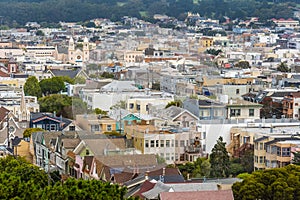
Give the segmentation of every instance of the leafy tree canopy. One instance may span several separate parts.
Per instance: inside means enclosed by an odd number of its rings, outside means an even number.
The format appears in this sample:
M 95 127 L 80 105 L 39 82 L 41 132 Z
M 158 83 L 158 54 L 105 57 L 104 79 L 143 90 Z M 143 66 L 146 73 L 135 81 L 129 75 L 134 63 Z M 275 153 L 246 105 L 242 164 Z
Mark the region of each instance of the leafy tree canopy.
M 226 149 L 225 144 L 227 143 L 223 142 L 223 137 L 219 137 L 219 138 L 213 148 L 210 156 L 211 172 L 211 176 L 214 177 L 228 177 L 230 172 L 230 164 L 229 155 Z
M 92 199 L 114 200 L 127 199 L 123 196 L 126 194 L 126 188 L 116 185 L 95 180 L 78 180 L 70 178 L 65 181 L 64 183 L 58 182 L 48 185 L 48 176 L 44 171 L 33 165 L 28 163 L 22 158 L 16 158 L 8 156 L 8 157 L 0 159 L 0 199 L 45 199 L 54 200 L 77 199 Z M 134 199 L 133 197 L 128 199 Z
M 61 91 L 65 89 L 64 79 L 66 79 L 67 78 L 58 77 L 54 77 L 52 78 L 44 79 L 39 82 L 39 84 L 43 94 L 45 95 L 56 94 Z
M 232 188 L 234 195 L 234 199 L 239 200 L 247 199 L 249 200 L 253 200 L 257 199 L 266 200 L 276 199 L 289 200 L 299 199 L 300 195 L 300 182 L 299 178 L 300 172 L 300 166 L 293 165 L 289 165 L 282 168 L 277 168 L 265 170 L 256 171 L 249 175 L 242 177 L 244 178 L 242 182 L 238 182 L 233 185 Z
M 167 104 L 165 108 L 172 107 L 170 106 L 182 107 L 183 105 L 183 104 L 181 100 L 174 100 L 176 101 L 172 101 Z
M 32 133 L 40 131 L 44 131 L 44 129 L 40 128 L 27 128 L 23 133 L 23 137 L 26 138 L 30 137 Z
M 42 92 L 38 81 L 36 77 L 34 76 L 30 76 L 26 81 L 24 85 L 24 91 L 25 95 L 30 96 L 34 96 L 38 97 L 38 98 L 42 96 Z

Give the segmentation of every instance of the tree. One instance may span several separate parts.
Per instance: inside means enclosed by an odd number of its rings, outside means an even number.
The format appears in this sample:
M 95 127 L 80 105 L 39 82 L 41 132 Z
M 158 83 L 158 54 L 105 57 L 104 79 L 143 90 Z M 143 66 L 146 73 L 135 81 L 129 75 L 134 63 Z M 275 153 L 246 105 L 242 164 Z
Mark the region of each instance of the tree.
M 291 70 L 287 65 L 286 63 L 282 62 L 278 65 L 277 69 L 278 71 L 283 72 L 290 72 Z
M 30 96 L 34 96 L 38 97 L 38 98 L 42 96 L 42 92 L 38 81 L 36 77 L 34 76 L 30 76 L 26 81 L 24 85 L 24 91 L 25 95 Z
M 51 94 L 53 95 L 46 96 L 39 99 L 40 109 L 43 112 L 56 112 L 58 115 L 63 114 L 63 109 L 68 106 L 72 106 L 72 98 L 65 95 L 57 94 Z
M 44 36 L 45 35 L 43 31 L 41 30 L 37 30 L 36 32 L 36 36 Z
M 65 89 L 65 85 L 63 79 L 64 78 L 58 77 L 52 77 L 54 78 L 44 79 L 39 82 L 39 84 L 43 94 L 46 95 L 55 94 Z
M 103 110 L 99 108 L 95 108 L 94 112 L 96 113 L 94 114 L 101 115 L 99 114 L 103 115 L 107 115 L 108 113 L 108 112 Z
M 247 61 L 240 61 L 234 65 L 236 66 L 234 67 L 245 69 L 251 68 L 249 62 Z
M 229 171 L 230 165 L 229 156 L 225 146 L 227 144 L 224 142 L 222 137 L 219 137 L 216 144 L 214 146 L 210 155 L 211 172 L 211 176 L 214 177 L 228 177 L 229 175 Z
M 300 165 L 300 152 L 293 152 L 294 159 L 293 157 L 292 163 L 296 165 Z
M 165 108 L 172 107 L 170 106 L 182 107 L 183 104 L 181 100 L 174 100 L 176 101 L 172 101 L 167 104 Z
M 77 84 L 85 84 L 86 83 L 86 79 L 84 77 L 80 76 L 74 78 L 74 83 Z
M 250 175 L 244 176 L 243 182 L 238 182 L 233 184 L 232 188 L 234 195 L 234 199 L 240 200 L 247 199 L 252 200 L 259 199 L 264 200 L 277 199 L 290 200 L 299 199 L 300 195 L 300 181 L 299 177 L 300 171 L 300 166 L 294 165 L 289 165 L 282 168 L 276 168 L 272 169 L 255 171 Z
M 44 129 L 40 128 L 27 128 L 23 133 L 23 137 L 26 138 L 32 137 L 31 136 L 31 134 L 35 132 L 42 131 L 46 131 Z
M 5 158 L 0 158 L 0 199 L 45 199 L 54 200 L 77 199 L 88 199 L 95 200 L 93 199 L 116 200 L 125 199 L 126 189 L 125 187 L 121 187 L 116 184 L 111 184 L 110 182 L 104 183 L 102 181 L 94 180 L 84 180 L 82 179 L 78 180 L 71 178 L 68 179 L 63 183 L 59 181 L 55 183 L 51 182 L 48 186 L 48 177 L 45 171 L 39 169 L 38 167 L 28 163 L 22 158 L 16 158 L 9 156 Z M 137 198 L 128 198 L 132 200 Z

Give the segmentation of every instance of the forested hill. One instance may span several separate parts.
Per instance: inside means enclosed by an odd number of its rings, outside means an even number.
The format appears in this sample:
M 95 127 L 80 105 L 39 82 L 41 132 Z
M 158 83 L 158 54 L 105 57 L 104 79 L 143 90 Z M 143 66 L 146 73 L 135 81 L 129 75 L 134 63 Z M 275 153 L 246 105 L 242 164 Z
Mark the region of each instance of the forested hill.
M 164 14 L 182 19 L 185 17 L 186 12 L 190 11 L 196 13 L 196 12 L 203 16 L 224 20 L 223 15 L 232 19 L 239 18 L 244 18 L 248 16 L 256 16 L 262 19 L 267 19 L 275 17 L 289 18 L 293 16 L 293 12 L 299 0 L 292 0 L 289 2 L 282 0 L 276 0 L 272 1 L 260 0 L 0 0 L 0 18 L 2 24 L 15 22 L 23 24 L 29 21 L 46 22 L 73 21 L 83 21 L 95 18 L 109 18 L 112 20 L 118 20 L 123 16 L 129 16 L 147 19 L 151 20 L 154 14 Z

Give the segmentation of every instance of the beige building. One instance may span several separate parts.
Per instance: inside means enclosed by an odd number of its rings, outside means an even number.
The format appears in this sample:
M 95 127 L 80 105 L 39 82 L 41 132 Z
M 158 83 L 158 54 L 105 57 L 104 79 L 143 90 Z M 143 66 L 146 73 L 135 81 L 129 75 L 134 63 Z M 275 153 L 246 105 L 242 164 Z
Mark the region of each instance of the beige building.
M 82 130 L 91 132 L 97 134 L 101 134 L 105 132 L 117 131 L 116 130 L 116 120 L 113 119 L 106 116 L 97 115 L 93 114 L 86 115 L 88 114 L 84 115 L 76 115 L 76 123 Z
M 129 63 L 132 62 L 130 63 L 139 62 L 143 62 L 144 58 L 144 53 L 141 51 L 126 51 L 124 54 L 124 58 L 125 62 Z
M 229 102 L 226 107 L 227 107 L 228 112 L 227 113 L 227 118 L 230 119 L 247 119 L 249 120 L 260 119 L 260 110 L 262 106 L 261 104 L 254 103 L 240 99 L 230 99 Z
M 159 105 L 163 105 L 165 106 L 170 102 L 174 100 L 173 97 L 162 97 L 146 96 L 142 96 L 140 97 L 134 97 L 127 99 L 126 106 L 127 104 L 127 110 L 132 113 L 148 114 L 149 112 L 149 107 L 152 106 Z

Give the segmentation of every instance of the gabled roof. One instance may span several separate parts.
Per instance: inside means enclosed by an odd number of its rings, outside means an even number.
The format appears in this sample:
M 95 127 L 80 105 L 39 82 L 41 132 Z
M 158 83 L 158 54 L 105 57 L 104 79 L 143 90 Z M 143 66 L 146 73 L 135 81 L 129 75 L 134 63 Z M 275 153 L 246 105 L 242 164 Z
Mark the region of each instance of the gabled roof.
M 139 190 L 138 189 L 137 193 L 134 194 L 134 196 L 139 197 L 141 199 L 142 199 L 145 197 L 141 194 L 148 191 L 152 189 L 153 189 L 153 188 L 155 185 L 155 183 L 151 182 L 148 180 L 146 180 L 141 186 Z
M 82 150 L 82 148 L 87 148 L 92 152 L 94 156 L 100 156 L 105 155 L 106 150 L 112 150 L 121 149 L 125 149 L 125 142 L 124 138 L 110 138 L 104 137 L 106 138 L 101 137 L 103 138 L 99 138 L 83 139 L 82 137 L 82 140 L 77 146 L 74 150 L 75 153 L 80 153 Z
M 78 74 L 82 73 L 83 72 L 82 69 L 79 68 L 72 70 L 66 70 L 52 69 L 48 71 L 54 76 L 66 76 L 72 78 L 72 79 L 78 76 Z M 85 75 L 87 78 L 86 74 Z
M 132 155 L 119 155 L 99 156 L 95 156 L 98 161 L 102 163 L 106 166 L 108 166 L 111 168 L 116 168 L 114 167 L 121 168 L 119 167 L 125 168 L 125 167 L 129 168 L 148 169 L 148 170 L 157 166 L 157 162 L 156 157 L 154 154 L 136 154 Z
M 58 123 L 62 123 L 62 129 L 63 129 L 69 125 L 72 121 L 72 120 L 65 118 L 61 117 L 57 117 L 52 114 L 48 113 L 45 113 L 40 112 L 36 113 L 31 113 L 31 117 L 30 118 L 32 119 L 30 119 L 32 123 L 36 123 L 43 120 L 48 119 L 54 121 Z
M 171 186 L 167 186 L 167 185 L 159 181 L 158 181 L 153 188 L 143 193 L 142 192 L 142 196 L 143 196 L 147 199 L 157 199 L 160 193 L 163 192 L 170 192 L 168 191 L 172 190 Z
M 9 111 L 9 110 L 2 106 L 0 108 L 0 122 L 1 122 L 6 118 L 7 114 Z

